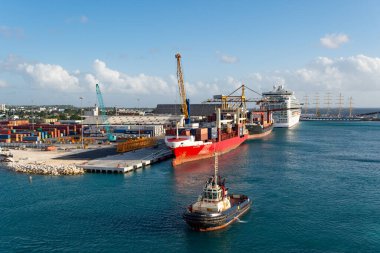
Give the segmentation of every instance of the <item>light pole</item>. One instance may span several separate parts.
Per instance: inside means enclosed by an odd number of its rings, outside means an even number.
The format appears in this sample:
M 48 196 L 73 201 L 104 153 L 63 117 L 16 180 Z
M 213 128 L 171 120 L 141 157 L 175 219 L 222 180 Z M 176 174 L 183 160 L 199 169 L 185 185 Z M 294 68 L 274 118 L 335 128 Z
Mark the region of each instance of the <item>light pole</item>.
M 32 113 L 32 130 L 34 133 L 34 102 L 32 99 L 32 105 L 31 109 Z
M 138 118 L 139 120 L 140 114 L 139 107 L 139 103 L 140 99 L 138 97 L 137 100 L 137 108 Z M 140 139 L 140 126 L 139 124 L 138 131 L 138 136 Z M 140 121 L 139 122 L 140 124 Z
M 81 102 L 81 141 L 82 149 L 84 149 L 84 140 L 83 138 L 84 136 L 83 131 L 84 133 L 83 129 L 84 131 L 83 126 L 83 111 L 82 104 L 83 104 L 82 102 L 84 98 L 85 97 L 81 97 L 79 98 Z

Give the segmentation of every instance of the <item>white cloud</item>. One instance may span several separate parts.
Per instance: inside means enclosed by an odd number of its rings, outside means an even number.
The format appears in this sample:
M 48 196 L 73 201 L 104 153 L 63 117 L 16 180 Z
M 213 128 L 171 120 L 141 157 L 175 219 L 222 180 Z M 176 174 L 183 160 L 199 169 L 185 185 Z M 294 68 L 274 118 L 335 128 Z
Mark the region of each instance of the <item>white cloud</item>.
M 227 76 L 227 78 L 226 78 L 228 86 L 231 86 L 231 90 L 230 90 L 232 93 L 233 89 L 235 89 L 241 86 L 244 82 L 245 81 L 235 79 L 235 78 L 231 76 Z
M 3 80 L 0 80 L 0 88 L 4 88 L 8 86 L 7 82 Z
M 296 92 L 297 97 L 301 99 L 304 94 L 312 94 L 316 92 L 324 92 L 328 90 L 336 94 L 343 93 L 346 97 L 354 96 L 356 106 L 378 106 L 378 97 L 380 97 L 380 58 L 361 55 L 335 58 L 323 57 L 318 57 L 305 66 L 292 70 L 282 70 L 254 73 L 244 76 L 227 76 L 210 80 L 186 80 L 185 85 L 187 95 L 194 104 L 207 100 L 216 94 L 229 94 L 243 83 L 250 88 L 260 92 L 270 90 L 274 84 L 283 84 Z M 4 61 L 0 62 L 0 72 L 6 72 L 11 75 L 12 85 L 20 87 L 30 85 L 41 88 L 36 96 L 49 96 L 54 90 L 58 96 L 72 97 L 72 93 L 87 92 L 95 97 L 95 83 L 99 84 L 104 95 L 108 97 L 108 104 L 131 105 L 130 101 L 136 101 L 136 97 L 143 95 L 146 106 L 154 106 L 158 103 L 174 103 L 179 101 L 177 78 L 173 75 L 160 77 L 148 75 L 144 73 L 133 75 L 111 68 L 103 61 L 97 59 L 93 63 L 93 70 L 87 73 L 77 70 L 71 72 L 59 65 L 39 63 L 31 63 L 23 59 L 11 55 Z M 0 87 L 8 87 L 9 80 L 5 79 L 1 75 Z M 247 97 L 258 97 L 254 93 L 250 95 L 247 89 Z M 23 77 L 26 82 L 22 83 L 17 77 Z M 12 73 L 17 75 L 12 77 Z
M 151 94 L 155 93 L 162 94 L 166 94 L 170 89 L 167 81 L 162 78 L 148 75 L 142 73 L 138 75 L 133 76 L 111 69 L 107 67 L 106 63 L 98 59 L 93 62 L 94 74 L 90 74 L 86 75 L 86 80 L 90 85 L 94 85 L 96 80 L 97 82 L 102 84 L 105 90 L 110 93 L 115 92 L 127 93 L 132 94 Z
M 320 40 L 320 44 L 321 42 L 322 46 L 332 49 L 338 48 L 343 44 L 348 42 L 349 41 L 349 37 L 345 34 L 341 33 L 339 34 L 335 34 L 335 33 L 333 34 L 327 34 L 323 37 Z
M 65 20 L 67 24 L 76 23 L 80 23 L 85 24 L 89 22 L 89 18 L 87 16 L 83 15 L 75 17 L 70 17 Z
M 198 82 L 190 83 L 186 82 L 185 85 L 188 98 L 189 97 L 196 97 L 199 99 L 200 99 L 204 98 L 205 94 L 206 96 L 209 94 L 216 94 L 219 92 L 219 88 L 217 83 L 215 82 L 210 82 L 196 81 Z
M 46 64 L 41 63 L 33 64 L 27 63 L 17 64 L 16 70 L 20 72 L 25 78 L 32 80 L 35 85 L 46 88 L 68 92 L 75 92 L 80 90 L 79 84 L 79 80 L 76 76 L 72 75 L 66 70 L 62 67 L 58 65 Z
M 2 25 L 1 27 L 0 25 L 0 37 L 7 38 L 22 38 L 24 35 L 24 33 L 22 29 L 18 28 L 13 28 L 6 26 Z
M 239 58 L 238 57 L 224 54 L 218 51 L 216 52 L 217 56 L 221 62 L 231 64 L 237 63 L 239 60 Z
M 89 20 L 87 16 L 83 15 L 79 18 L 79 19 L 81 23 L 88 23 Z
M 316 92 L 323 92 L 330 91 L 337 94 L 341 92 L 358 98 L 356 105 L 361 106 L 378 106 L 378 97 L 380 97 L 380 58 L 370 57 L 363 55 L 336 58 L 318 57 L 307 65 L 301 68 L 292 71 L 288 70 L 268 72 L 264 73 L 257 73 L 250 75 L 254 86 L 259 87 L 261 91 L 265 91 L 269 89 L 278 81 L 280 81 L 300 95 L 301 94 L 312 94 Z M 373 94 L 370 96 L 367 94 Z

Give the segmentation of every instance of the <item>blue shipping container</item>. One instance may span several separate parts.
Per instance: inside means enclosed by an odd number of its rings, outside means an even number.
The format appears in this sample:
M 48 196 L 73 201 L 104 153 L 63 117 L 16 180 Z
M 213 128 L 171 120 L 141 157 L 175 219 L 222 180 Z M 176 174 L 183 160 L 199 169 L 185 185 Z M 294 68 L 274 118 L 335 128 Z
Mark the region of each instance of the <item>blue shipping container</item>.
M 23 141 L 39 141 L 39 137 L 37 136 L 25 136 L 24 138 L 23 136 Z
M 115 128 L 114 133 L 126 133 L 126 130 L 124 129 L 116 129 Z
M 0 134 L 0 139 L 9 139 L 12 137 L 10 135 L 4 134 Z
M 134 135 L 139 134 L 139 131 L 137 130 L 126 130 L 126 134 L 136 134 Z

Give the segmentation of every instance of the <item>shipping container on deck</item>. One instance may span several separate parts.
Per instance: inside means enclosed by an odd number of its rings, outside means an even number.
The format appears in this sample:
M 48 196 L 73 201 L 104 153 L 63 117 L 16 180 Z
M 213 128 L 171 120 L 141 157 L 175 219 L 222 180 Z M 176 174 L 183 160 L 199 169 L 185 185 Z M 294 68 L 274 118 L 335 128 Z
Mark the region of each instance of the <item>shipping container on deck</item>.
M 211 127 L 209 128 L 208 129 L 208 139 L 215 139 L 219 136 L 218 135 L 217 127 Z
M 190 130 L 186 129 L 182 129 L 179 133 L 179 135 L 184 136 L 190 136 Z
M 197 134 L 197 129 L 193 128 L 195 129 L 190 129 L 191 135 L 194 136 Z

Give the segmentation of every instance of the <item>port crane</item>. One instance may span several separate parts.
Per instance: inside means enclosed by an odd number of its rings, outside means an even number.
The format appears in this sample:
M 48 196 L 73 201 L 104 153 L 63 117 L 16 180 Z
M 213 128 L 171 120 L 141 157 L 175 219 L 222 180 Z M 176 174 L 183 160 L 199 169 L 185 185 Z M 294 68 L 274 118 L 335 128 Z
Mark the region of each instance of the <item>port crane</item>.
M 100 90 L 100 88 L 98 84 L 96 84 L 96 90 L 97 98 L 99 103 L 100 111 L 102 122 L 104 124 L 108 141 L 116 141 L 116 136 L 112 134 L 110 130 L 110 126 L 107 118 L 106 111 L 104 105 L 102 94 Z
M 185 89 L 183 76 L 181 64 L 181 57 L 180 53 L 177 53 L 175 56 L 177 60 L 177 77 L 179 89 L 179 91 L 181 99 L 181 110 L 185 117 L 185 124 L 189 124 L 190 122 L 190 101 L 191 100 L 187 99 Z
M 255 99 L 246 98 L 245 92 L 245 88 L 251 91 L 260 95 L 262 95 L 253 90 L 243 84 L 241 86 L 236 89 L 228 95 L 214 95 L 212 99 L 208 99 L 202 103 L 216 103 L 221 105 L 221 109 L 224 110 L 234 110 L 241 107 L 244 113 L 247 109 L 246 102 L 256 102 L 259 100 Z M 241 90 L 241 95 L 236 95 L 235 93 L 240 90 Z

